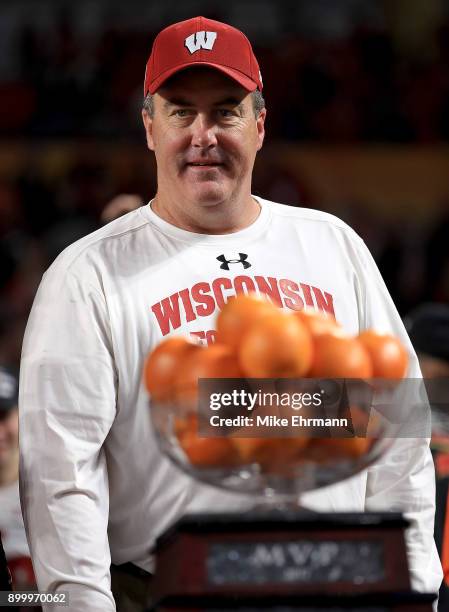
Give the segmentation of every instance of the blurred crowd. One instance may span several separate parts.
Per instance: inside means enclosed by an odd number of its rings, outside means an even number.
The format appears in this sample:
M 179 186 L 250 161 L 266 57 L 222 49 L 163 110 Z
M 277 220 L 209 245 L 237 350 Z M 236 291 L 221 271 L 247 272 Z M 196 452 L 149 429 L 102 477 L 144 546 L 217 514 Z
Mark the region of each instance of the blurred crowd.
M 348 0 L 336 3 L 329 0 L 273 3 L 263 0 L 257 4 L 208 2 L 207 14 L 243 28 L 255 42 L 256 55 L 260 60 L 270 112 L 270 139 L 329 142 L 383 141 L 431 143 L 449 140 L 449 10 L 447 0 L 410 1 Z M 83 136 L 136 138 L 141 136 L 137 110 L 141 102 L 143 71 L 155 33 L 161 26 L 206 9 L 199 3 L 186 2 L 184 8 L 149 12 L 148 4 L 132 0 L 126 5 L 129 11 L 118 10 L 117 3 L 79 1 L 77 5 L 44 1 L 35 15 L 30 1 L 18 0 L 15 11 L 0 8 L 0 18 L 12 27 L 2 44 L 5 55 L 0 64 L 1 111 L 0 134 L 30 138 Z

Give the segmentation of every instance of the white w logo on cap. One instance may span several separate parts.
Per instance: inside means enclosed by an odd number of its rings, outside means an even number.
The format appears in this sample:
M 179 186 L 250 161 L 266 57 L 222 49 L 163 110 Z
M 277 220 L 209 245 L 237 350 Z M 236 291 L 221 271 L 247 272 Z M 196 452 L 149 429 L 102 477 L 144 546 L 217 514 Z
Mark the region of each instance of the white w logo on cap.
M 212 50 L 214 44 L 217 36 L 217 32 L 203 31 L 199 31 L 199 32 L 192 34 L 185 39 L 185 45 L 188 49 L 191 54 L 201 49 Z

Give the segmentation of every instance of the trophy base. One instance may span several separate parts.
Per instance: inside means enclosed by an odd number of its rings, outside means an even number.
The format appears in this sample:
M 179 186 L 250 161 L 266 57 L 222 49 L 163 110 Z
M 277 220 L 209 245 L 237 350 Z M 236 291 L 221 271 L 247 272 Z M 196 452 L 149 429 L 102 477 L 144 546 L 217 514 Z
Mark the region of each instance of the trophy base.
M 156 544 L 156 571 L 151 609 L 160 612 L 173 612 L 177 610 L 240 611 L 251 612 L 267 609 L 283 612 L 325 610 L 338 612 L 349 609 L 370 612 L 431 612 L 434 595 L 419 594 L 411 591 L 404 532 L 409 523 L 398 513 L 318 513 L 306 511 L 273 511 L 266 513 L 259 511 L 239 514 L 203 514 L 184 517 L 159 538 Z

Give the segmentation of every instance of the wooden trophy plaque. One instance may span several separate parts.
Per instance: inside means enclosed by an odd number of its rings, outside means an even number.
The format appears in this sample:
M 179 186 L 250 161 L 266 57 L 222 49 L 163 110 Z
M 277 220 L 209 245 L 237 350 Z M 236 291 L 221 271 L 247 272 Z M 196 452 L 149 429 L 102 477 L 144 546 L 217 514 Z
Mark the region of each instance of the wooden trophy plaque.
M 152 599 L 147 610 L 162 612 L 207 610 L 211 612 L 238 610 L 252 612 L 265 609 L 286 612 L 311 612 L 325 610 L 336 612 L 346 610 L 370 612 L 431 612 L 435 595 L 411 592 L 404 535 L 408 523 L 399 513 L 317 513 L 287 511 L 270 513 L 212 514 L 186 516 L 159 538 L 156 547 L 156 574 L 153 580 Z

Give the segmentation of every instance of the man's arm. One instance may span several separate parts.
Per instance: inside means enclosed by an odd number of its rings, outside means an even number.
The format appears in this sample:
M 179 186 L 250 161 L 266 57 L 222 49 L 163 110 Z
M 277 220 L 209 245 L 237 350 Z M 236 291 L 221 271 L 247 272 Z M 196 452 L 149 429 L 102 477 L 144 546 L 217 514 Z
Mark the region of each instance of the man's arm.
M 22 354 L 19 406 L 21 463 L 20 470 L 21 503 L 28 540 L 39 590 L 69 591 L 71 612 L 114 612 L 115 606 L 110 589 L 110 556 L 107 533 L 109 502 L 107 468 L 103 444 L 115 417 L 116 403 L 116 380 L 106 306 L 102 293 L 85 278 L 79 279 L 73 272 L 63 269 L 58 259 L 44 278 L 37 294 L 27 327 Z
M 406 537 L 409 563 L 413 588 L 420 591 L 437 593 L 442 579 L 442 571 L 433 536 L 435 508 L 435 474 L 426 431 L 420 438 L 405 438 L 396 440 L 391 449 L 383 458 L 368 470 L 366 497 L 365 506 L 367 510 L 401 510 L 411 522 L 411 527 L 407 530 Z M 410 363 L 407 375 L 410 378 L 422 378 L 417 358 L 398 313 L 374 261 L 364 243 L 357 236 L 354 263 L 358 278 L 357 289 L 361 329 L 373 328 L 382 333 L 391 333 L 400 338 L 407 349 L 410 357 Z

